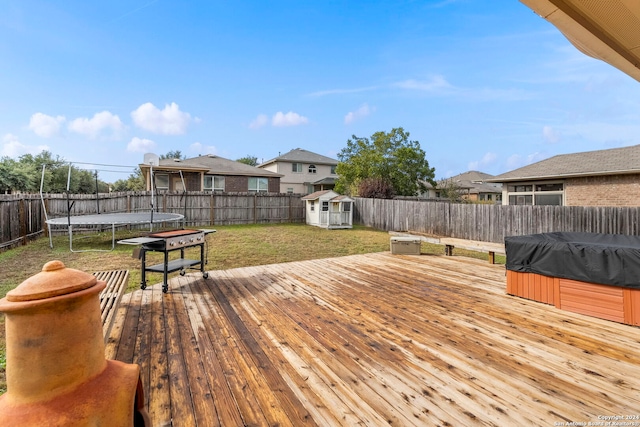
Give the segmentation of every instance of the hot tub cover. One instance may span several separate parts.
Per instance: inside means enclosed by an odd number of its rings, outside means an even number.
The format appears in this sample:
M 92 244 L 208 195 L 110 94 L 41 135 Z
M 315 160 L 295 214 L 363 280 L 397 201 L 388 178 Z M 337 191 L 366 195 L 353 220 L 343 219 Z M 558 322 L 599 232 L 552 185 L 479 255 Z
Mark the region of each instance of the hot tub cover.
M 519 236 L 505 237 L 506 269 L 512 271 L 534 273 L 550 277 L 556 277 L 592 283 L 618 286 L 630 288 L 640 288 L 640 236 L 589 233 L 556 232 Z

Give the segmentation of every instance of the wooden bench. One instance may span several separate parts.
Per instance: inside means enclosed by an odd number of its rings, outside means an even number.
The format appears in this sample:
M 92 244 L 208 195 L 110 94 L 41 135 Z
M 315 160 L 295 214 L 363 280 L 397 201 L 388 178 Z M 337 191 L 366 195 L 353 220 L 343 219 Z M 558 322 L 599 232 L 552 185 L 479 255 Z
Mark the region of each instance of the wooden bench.
M 396 236 L 404 236 L 419 237 L 421 241 L 434 244 L 445 245 L 445 255 L 452 257 L 454 248 L 457 248 L 480 252 L 485 252 L 489 254 L 489 261 L 491 264 L 495 264 L 495 254 L 506 255 L 504 244 L 498 243 L 486 242 L 463 239 L 421 235 L 420 233 L 402 232 L 396 232 L 390 231 L 389 234 Z
M 502 255 L 506 255 L 504 244 L 469 240 L 453 238 L 440 238 L 440 244 L 445 245 L 445 255 L 449 256 L 453 255 L 454 248 L 459 248 L 473 251 L 486 252 L 489 254 L 489 262 L 494 265 L 495 261 L 495 254 L 497 253 Z
M 128 270 L 109 270 L 107 271 L 101 271 L 92 273 L 98 280 L 106 282 L 106 286 L 101 292 L 99 296 L 100 302 L 101 316 L 103 327 L 103 334 L 105 341 L 107 340 L 114 322 L 117 309 L 123 294 L 128 285 L 129 278 L 129 274 Z

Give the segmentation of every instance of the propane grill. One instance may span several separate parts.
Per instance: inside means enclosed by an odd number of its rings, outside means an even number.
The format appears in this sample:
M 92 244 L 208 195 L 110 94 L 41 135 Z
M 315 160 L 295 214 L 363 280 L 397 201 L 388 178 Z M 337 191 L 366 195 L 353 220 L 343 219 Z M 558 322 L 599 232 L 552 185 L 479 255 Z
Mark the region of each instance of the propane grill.
M 140 285 L 141 289 L 145 290 L 147 285 L 146 276 L 146 272 L 154 272 L 163 273 L 163 284 L 162 289 L 164 293 L 168 293 L 168 274 L 180 270 L 180 274 L 184 275 L 187 269 L 199 267 L 204 279 L 208 279 L 208 273 L 204 270 L 205 262 L 205 253 L 206 235 L 215 232 L 215 230 L 174 230 L 152 233 L 144 237 L 121 240 L 116 243 L 121 244 L 138 245 L 142 246 L 134 253 L 141 261 L 141 281 Z M 160 252 L 164 254 L 164 259 L 163 263 L 151 265 L 146 265 L 146 256 L 147 252 Z M 185 258 L 185 249 L 200 247 L 199 248 L 200 255 L 198 259 Z M 180 258 L 171 260 L 169 258 L 169 253 L 180 250 Z

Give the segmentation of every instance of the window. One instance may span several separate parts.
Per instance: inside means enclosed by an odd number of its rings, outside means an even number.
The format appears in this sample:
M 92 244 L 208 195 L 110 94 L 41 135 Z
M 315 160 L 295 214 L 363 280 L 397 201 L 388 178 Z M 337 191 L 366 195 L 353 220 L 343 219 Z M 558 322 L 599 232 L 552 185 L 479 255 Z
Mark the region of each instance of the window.
M 510 195 L 509 198 L 509 205 L 532 205 L 533 197 L 532 195 Z
M 322 211 L 325 212 L 329 210 L 329 202 L 327 201 L 323 201 L 322 204 Z
M 248 182 L 248 191 L 253 192 L 268 192 L 268 178 L 258 177 L 249 177 Z
M 287 193 L 291 194 L 293 193 L 293 189 L 292 187 L 288 187 L 287 189 Z
M 564 184 L 560 182 L 541 182 L 543 183 L 521 184 L 513 184 L 507 186 L 509 205 L 550 205 L 563 206 Z M 501 196 L 496 198 L 501 201 Z
M 315 211 L 315 201 L 310 201 L 310 211 L 313 212 Z
M 297 173 L 301 173 L 302 171 L 302 164 L 298 163 L 292 163 L 292 172 Z
M 155 177 L 155 185 L 157 189 L 164 189 L 168 190 L 169 188 L 169 175 L 167 174 L 156 174 Z
M 351 211 L 351 202 L 343 202 L 343 210 L 344 212 L 348 212 Z
M 311 164 L 313 165 L 309 165 L 308 170 L 309 173 L 311 174 L 315 174 L 317 173 L 317 169 L 315 165 Z
M 205 175 L 203 185 L 203 190 L 208 191 L 225 191 L 225 176 Z
M 334 174 L 335 176 L 336 172 L 336 165 L 331 165 L 330 174 Z

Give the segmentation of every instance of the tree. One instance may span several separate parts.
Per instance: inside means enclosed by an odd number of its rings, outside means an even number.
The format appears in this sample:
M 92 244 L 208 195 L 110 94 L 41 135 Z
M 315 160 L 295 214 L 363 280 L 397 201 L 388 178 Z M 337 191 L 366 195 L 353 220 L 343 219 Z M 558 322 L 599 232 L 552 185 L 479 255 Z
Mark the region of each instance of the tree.
M 145 181 L 140 168 L 139 167 L 135 169 L 133 174 L 129 175 L 129 176 L 125 181 L 124 179 L 118 180 L 112 185 L 112 190 L 117 192 L 126 191 L 141 191 L 145 190 Z
M 368 198 L 391 199 L 394 195 L 394 190 L 390 181 L 383 178 L 375 178 L 366 178 L 360 181 L 357 194 L 361 197 Z
M 440 192 L 440 197 L 443 198 L 448 199 L 452 202 L 457 203 L 467 203 L 470 201 L 465 197 L 465 190 L 456 182 L 451 179 L 444 179 L 439 181 L 437 187 Z
M 352 195 L 358 195 L 359 186 L 362 181 L 368 178 L 376 178 L 387 182 L 396 195 L 405 196 L 417 196 L 421 192 L 426 191 L 425 181 L 434 184 L 434 168 L 431 168 L 418 141 L 409 140 L 410 132 L 405 132 L 403 128 L 393 128 L 390 133 L 376 132 L 369 138 L 364 138 L 353 135 L 351 139 L 347 141 L 347 146 L 338 155 L 339 162 L 336 168 L 336 172 L 339 176 L 335 187 L 336 191 Z
M 35 178 L 37 173 L 34 167 L 22 164 L 8 157 L 3 157 L 0 161 L 0 192 L 5 193 L 15 191 L 28 192 L 36 186 Z
M 166 153 L 167 154 L 161 155 L 160 154 L 159 159 L 178 159 L 182 160 L 186 159 L 186 156 L 182 154 L 180 150 L 171 150 Z
M 236 160 L 237 162 L 246 164 L 254 167 L 258 165 L 258 158 L 254 156 L 247 155 L 247 156 L 240 158 Z

